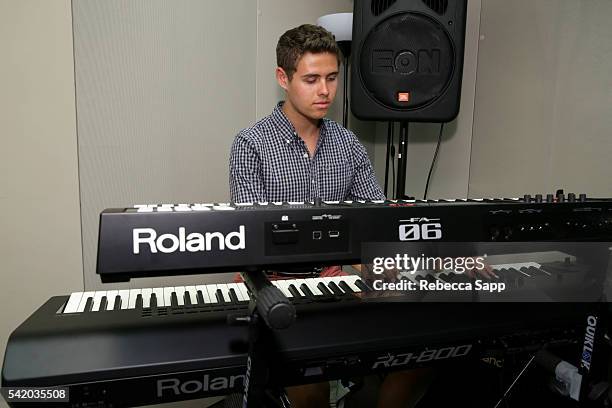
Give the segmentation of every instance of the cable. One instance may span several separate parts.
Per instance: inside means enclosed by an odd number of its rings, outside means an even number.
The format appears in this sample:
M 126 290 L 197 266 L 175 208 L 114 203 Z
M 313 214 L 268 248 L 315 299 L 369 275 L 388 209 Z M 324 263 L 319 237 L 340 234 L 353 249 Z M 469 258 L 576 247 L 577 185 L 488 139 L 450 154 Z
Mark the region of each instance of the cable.
M 426 200 L 431 177 L 432 173 L 438 154 L 441 143 L 443 130 L 444 126 L 444 123 L 441 123 L 438 139 L 437 144 L 432 162 L 429 171 L 425 188 L 424 196 L 424 200 Z
M 393 133 L 393 122 L 389 121 L 388 124 L 387 134 L 386 157 L 385 168 L 384 189 L 384 193 L 385 197 L 388 197 L 388 181 L 389 169 L 390 153 L 390 149 L 392 141 Z
M 392 175 L 392 197 L 396 199 L 396 178 L 395 157 L 395 147 L 393 137 L 392 135 L 391 153 L 391 157 Z

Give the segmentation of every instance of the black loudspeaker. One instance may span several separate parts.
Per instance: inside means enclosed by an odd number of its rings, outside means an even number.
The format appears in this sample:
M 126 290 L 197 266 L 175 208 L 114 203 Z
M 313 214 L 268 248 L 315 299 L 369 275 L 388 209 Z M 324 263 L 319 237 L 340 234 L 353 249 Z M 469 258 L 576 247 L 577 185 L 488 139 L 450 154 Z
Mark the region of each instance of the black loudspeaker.
M 354 115 L 360 119 L 376 120 L 432 122 L 447 122 L 455 118 L 459 113 L 467 7 L 467 0 L 355 0 L 354 5 L 352 41 L 353 45 L 351 79 L 351 108 Z

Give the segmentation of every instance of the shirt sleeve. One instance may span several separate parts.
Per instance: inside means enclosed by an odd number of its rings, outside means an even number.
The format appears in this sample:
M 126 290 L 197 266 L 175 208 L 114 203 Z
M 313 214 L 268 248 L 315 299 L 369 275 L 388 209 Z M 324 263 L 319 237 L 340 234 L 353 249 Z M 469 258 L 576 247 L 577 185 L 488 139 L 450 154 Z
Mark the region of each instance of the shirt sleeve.
M 365 148 L 353 133 L 354 140 L 352 148 L 355 162 L 355 172 L 351 189 L 349 195 L 349 199 L 356 200 L 384 200 L 385 198 L 383 191 L 379 185 Z
M 231 148 L 229 164 L 229 175 L 230 193 L 231 201 L 237 203 L 242 203 L 266 201 L 266 195 L 262 176 L 260 156 L 250 141 L 242 134 L 238 134 L 235 139 Z

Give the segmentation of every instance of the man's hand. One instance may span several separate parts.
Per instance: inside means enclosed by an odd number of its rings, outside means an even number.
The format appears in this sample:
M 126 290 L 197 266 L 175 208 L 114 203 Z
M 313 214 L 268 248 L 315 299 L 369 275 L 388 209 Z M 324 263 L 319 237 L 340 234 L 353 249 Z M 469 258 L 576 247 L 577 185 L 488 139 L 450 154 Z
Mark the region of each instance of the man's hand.
M 480 269 L 476 267 L 465 271 L 465 273 L 469 278 L 475 279 L 481 277 L 485 278 L 489 280 L 494 279 L 498 279 L 500 276 L 496 275 L 491 266 L 485 263 L 483 268 Z M 469 258 L 475 262 L 475 259 L 471 257 L 466 257 L 466 262 Z

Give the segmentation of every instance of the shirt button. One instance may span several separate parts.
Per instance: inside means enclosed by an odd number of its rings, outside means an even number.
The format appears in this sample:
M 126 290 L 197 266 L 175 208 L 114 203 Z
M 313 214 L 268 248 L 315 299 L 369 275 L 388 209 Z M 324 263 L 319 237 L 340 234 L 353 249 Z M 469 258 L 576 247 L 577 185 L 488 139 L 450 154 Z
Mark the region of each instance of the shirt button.
M 315 182 L 315 180 L 313 178 L 312 181 L 313 185 Z
M 303 157 L 306 158 L 308 158 L 308 153 L 304 153 Z
M 290 140 L 288 139 L 286 139 L 286 143 L 289 144 L 290 142 Z

